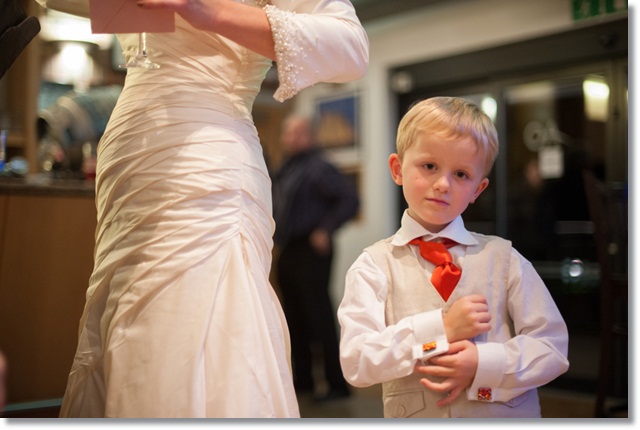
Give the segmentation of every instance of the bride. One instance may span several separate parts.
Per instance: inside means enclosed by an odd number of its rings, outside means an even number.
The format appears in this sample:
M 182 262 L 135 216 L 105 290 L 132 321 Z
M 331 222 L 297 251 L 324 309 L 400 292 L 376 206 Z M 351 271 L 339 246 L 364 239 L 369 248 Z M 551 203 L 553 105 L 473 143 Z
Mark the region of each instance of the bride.
M 167 8 L 176 12 L 174 33 L 148 33 L 147 46 L 159 70 L 128 69 L 124 87 L 99 145 L 96 183 L 97 227 L 93 271 L 86 295 L 86 303 L 79 327 L 79 340 L 61 410 L 61 417 L 245 417 L 299 417 L 299 412 L 291 375 L 288 330 L 279 302 L 268 280 L 274 227 L 271 211 L 271 186 L 251 110 L 265 75 L 275 61 L 280 86 L 273 97 L 282 102 L 317 82 L 344 82 L 361 78 L 368 65 L 368 38 L 348 0 L 134 0 L 143 9 Z M 45 6 L 81 16 L 89 16 L 88 0 L 37 0 Z M 136 34 L 117 35 L 125 55 L 135 51 Z

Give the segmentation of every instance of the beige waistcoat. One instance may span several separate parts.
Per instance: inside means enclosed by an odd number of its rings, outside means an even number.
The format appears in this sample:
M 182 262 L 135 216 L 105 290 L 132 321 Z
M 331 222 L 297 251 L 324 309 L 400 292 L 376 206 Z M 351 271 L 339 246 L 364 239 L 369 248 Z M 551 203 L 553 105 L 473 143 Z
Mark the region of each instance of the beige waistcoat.
M 467 247 L 461 279 L 446 304 L 431 283 L 427 273 L 421 266 L 409 246 L 393 246 L 390 238 L 380 241 L 366 249 L 380 268 L 385 272 L 388 282 L 385 316 L 387 325 L 392 325 L 409 316 L 423 312 L 441 308 L 445 310 L 460 297 L 472 294 L 480 294 L 486 297 L 492 317 L 492 330 L 475 337 L 474 342 L 505 342 L 514 336 L 513 324 L 509 316 L 505 297 L 508 283 L 511 242 L 498 237 L 471 233 L 480 244 Z M 392 418 L 406 417 L 425 418 L 487 417 L 540 417 L 540 409 L 537 390 L 531 390 L 507 402 L 486 402 L 467 399 L 466 389 L 449 407 L 439 407 L 434 404 L 444 396 L 426 389 L 419 382 L 424 374 L 413 374 L 402 378 L 383 383 L 384 416 Z

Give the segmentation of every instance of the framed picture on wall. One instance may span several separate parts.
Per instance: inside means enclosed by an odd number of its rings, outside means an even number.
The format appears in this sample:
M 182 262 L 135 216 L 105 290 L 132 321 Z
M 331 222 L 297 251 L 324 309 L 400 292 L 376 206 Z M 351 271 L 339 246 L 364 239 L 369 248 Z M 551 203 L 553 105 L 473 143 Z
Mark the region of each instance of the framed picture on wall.
M 322 96 L 317 99 L 315 112 L 317 124 L 317 142 L 320 147 L 324 148 L 327 154 L 333 161 L 342 166 L 354 164 L 357 160 L 360 146 L 359 137 L 359 107 L 360 97 L 356 91 Z

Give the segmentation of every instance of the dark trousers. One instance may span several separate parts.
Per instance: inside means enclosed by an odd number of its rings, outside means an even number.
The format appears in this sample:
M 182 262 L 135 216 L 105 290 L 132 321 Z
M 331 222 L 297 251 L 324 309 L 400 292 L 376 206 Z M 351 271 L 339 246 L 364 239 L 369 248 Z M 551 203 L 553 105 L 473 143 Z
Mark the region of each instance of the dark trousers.
M 339 360 L 339 347 L 335 316 L 329 293 L 329 283 L 333 254 L 324 256 L 318 255 L 310 246 L 308 237 L 291 242 L 281 250 L 277 265 L 278 281 L 282 296 L 284 310 L 290 331 L 294 379 L 294 384 L 297 391 L 314 391 L 314 383 L 312 374 L 313 362 L 313 342 L 321 345 L 325 376 L 330 389 L 339 390 L 347 390 Z

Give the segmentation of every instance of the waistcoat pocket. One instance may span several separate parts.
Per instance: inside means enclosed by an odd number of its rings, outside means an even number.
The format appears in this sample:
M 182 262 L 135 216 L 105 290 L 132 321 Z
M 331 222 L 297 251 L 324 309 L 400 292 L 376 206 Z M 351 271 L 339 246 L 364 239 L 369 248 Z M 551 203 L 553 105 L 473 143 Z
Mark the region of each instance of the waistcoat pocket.
M 385 396 L 384 401 L 384 417 L 401 418 L 409 417 L 425 408 L 425 402 L 423 390 L 411 390 L 413 391 L 392 392 Z

